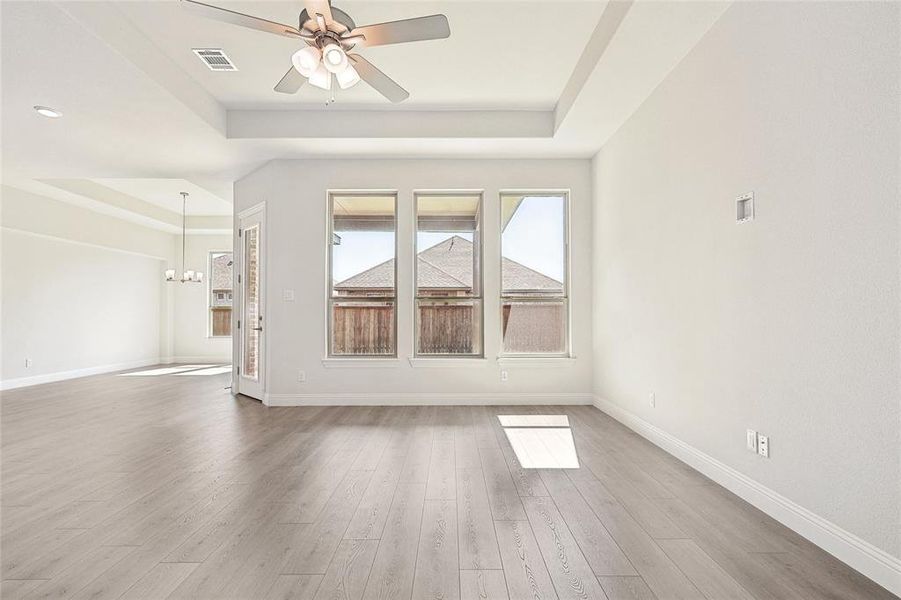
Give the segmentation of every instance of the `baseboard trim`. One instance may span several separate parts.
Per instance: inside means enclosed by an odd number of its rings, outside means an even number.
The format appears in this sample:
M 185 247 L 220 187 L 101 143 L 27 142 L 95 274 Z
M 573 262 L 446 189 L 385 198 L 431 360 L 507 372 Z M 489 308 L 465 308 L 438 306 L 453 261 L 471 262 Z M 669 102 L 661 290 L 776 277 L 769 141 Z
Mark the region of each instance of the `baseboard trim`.
M 84 368 L 12 379 L 0 381 L 0 390 L 8 390 L 61 381 L 95 375 L 161 364 L 159 357 L 149 359 Z
M 818 515 L 670 434 L 651 424 L 627 410 L 599 397 L 594 396 L 594 406 L 653 443 L 723 486 L 789 528 L 896 595 L 901 596 L 901 559 L 893 556 Z
M 265 404 L 269 406 L 406 406 L 429 405 L 525 405 L 529 404 L 574 405 L 591 405 L 593 400 L 591 394 L 573 393 L 543 394 L 539 393 L 322 393 L 320 394 L 266 394 Z

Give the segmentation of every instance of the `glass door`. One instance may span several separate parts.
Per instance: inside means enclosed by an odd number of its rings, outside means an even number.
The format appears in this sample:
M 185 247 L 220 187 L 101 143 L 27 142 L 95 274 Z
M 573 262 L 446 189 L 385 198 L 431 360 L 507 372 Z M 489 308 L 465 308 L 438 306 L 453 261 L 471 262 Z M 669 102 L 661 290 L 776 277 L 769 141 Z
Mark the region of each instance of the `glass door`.
M 238 392 L 251 397 L 263 400 L 263 368 L 265 327 L 263 311 L 264 304 L 263 283 L 264 264 L 263 223 L 263 208 L 240 218 L 239 229 L 240 263 L 239 280 L 241 307 L 239 313 L 239 373 Z

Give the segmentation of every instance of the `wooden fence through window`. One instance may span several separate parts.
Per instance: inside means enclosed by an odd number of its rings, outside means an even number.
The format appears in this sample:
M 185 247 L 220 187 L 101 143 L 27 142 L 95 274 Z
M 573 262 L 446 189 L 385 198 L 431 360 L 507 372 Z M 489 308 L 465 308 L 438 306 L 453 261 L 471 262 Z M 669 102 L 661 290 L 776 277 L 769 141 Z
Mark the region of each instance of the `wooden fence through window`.
M 334 305 L 332 353 L 340 355 L 389 355 L 394 353 L 394 305 L 339 305 Z
M 334 305 L 332 352 L 337 355 L 389 355 L 395 352 L 394 306 L 379 304 L 339 304 Z M 565 308 L 562 301 L 552 302 L 525 303 L 505 304 L 503 308 L 504 351 L 520 353 L 553 353 L 565 351 Z M 470 304 L 423 304 L 419 308 L 419 354 L 469 354 L 478 353 L 481 333 L 473 321 L 476 308 Z
M 212 336 L 231 336 L 231 329 L 232 307 L 211 307 L 212 317 Z
M 467 304 L 454 304 L 442 305 L 422 304 L 419 308 L 419 354 L 472 354 L 479 344 L 478 331 L 474 331 L 473 322 L 474 306 Z

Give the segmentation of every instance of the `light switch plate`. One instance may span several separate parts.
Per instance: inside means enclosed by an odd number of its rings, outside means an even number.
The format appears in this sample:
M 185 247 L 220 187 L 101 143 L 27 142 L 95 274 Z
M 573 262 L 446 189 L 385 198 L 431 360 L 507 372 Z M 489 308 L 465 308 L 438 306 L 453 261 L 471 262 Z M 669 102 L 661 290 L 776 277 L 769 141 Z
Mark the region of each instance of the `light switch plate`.
M 654 392 L 649 393 L 649 405 L 652 409 L 656 407 L 656 397 Z
M 295 299 L 295 293 L 294 289 L 284 289 L 283 292 L 283 299 L 284 301 L 293 302 Z
M 754 193 L 751 192 L 736 198 L 736 223 L 745 223 L 753 220 L 755 215 L 754 198 Z
M 757 454 L 768 459 L 769 453 L 768 436 L 758 434 L 757 443 Z
M 746 434 L 746 449 L 752 452 L 757 452 L 757 432 L 752 429 L 747 429 Z

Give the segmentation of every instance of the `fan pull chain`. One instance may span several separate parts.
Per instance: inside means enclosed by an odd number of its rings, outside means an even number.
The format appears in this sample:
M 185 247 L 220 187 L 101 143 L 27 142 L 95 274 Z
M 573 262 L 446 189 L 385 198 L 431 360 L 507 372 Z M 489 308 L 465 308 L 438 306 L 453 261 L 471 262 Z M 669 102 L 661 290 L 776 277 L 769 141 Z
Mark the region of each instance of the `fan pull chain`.
M 335 83 L 334 78 L 330 83 L 329 89 L 330 97 L 325 101 L 325 106 L 328 107 L 335 102 L 335 86 L 330 84 Z M 330 78 L 332 77 L 330 74 Z

